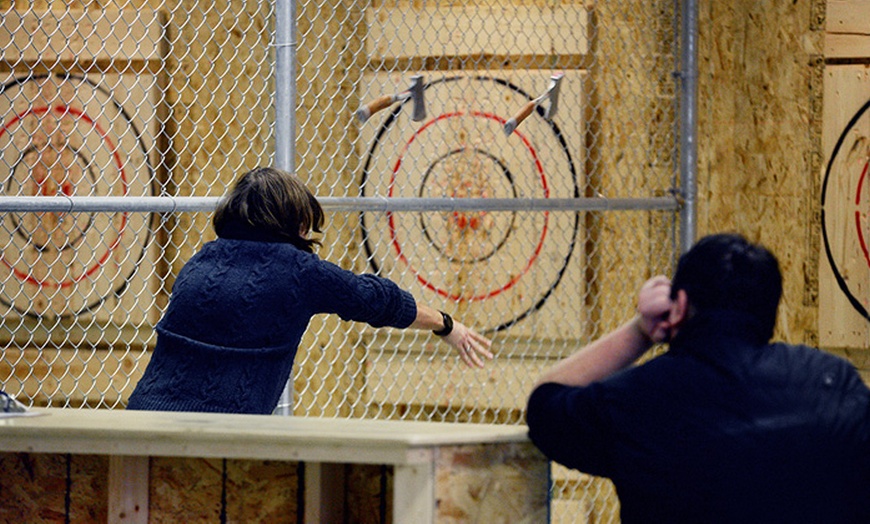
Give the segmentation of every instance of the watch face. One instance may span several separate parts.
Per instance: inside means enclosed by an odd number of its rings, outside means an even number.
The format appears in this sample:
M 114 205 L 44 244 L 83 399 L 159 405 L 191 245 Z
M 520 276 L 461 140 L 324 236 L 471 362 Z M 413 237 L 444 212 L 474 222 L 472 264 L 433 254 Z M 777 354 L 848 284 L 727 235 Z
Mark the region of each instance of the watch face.
M 440 329 L 432 331 L 433 333 L 439 336 L 444 336 L 449 335 L 452 331 L 454 323 L 452 317 L 446 313 L 442 311 L 440 311 L 443 321 L 444 327 Z

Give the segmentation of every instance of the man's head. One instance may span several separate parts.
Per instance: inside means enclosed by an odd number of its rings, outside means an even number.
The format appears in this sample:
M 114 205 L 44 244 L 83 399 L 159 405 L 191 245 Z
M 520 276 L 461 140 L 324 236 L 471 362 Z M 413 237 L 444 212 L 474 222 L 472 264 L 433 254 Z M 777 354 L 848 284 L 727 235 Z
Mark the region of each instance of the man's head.
M 751 314 L 759 321 L 765 342 L 772 337 L 775 325 L 778 305 L 782 294 L 782 277 L 777 259 L 771 252 L 762 246 L 750 243 L 744 237 L 734 234 L 718 234 L 704 237 L 680 258 L 672 283 L 671 298 L 675 300 L 680 290 L 684 291 L 688 299 L 689 315 L 716 310 L 729 310 Z

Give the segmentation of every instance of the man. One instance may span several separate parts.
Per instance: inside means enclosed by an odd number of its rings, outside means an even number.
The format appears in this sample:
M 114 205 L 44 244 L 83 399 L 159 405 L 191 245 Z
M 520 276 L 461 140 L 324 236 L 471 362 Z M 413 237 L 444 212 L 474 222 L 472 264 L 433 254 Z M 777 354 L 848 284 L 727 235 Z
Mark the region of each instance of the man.
M 531 440 L 552 460 L 588 473 L 611 478 L 620 497 L 622 522 L 726 523 L 870 523 L 870 392 L 849 362 L 813 348 L 768 342 L 772 336 L 783 283 L 777 260 L 769 251 L 736 235 L 712 235 L 701 240 L 679 260 L 673 282 L 660 276 L 647 281 L 639 292 L 637 317 L 555 365 L 541 376 L 528 401 L 527 416 Z M 658 342 L 670 342 L 669 351 L 642 365 L 630 365 L 650 347 Z

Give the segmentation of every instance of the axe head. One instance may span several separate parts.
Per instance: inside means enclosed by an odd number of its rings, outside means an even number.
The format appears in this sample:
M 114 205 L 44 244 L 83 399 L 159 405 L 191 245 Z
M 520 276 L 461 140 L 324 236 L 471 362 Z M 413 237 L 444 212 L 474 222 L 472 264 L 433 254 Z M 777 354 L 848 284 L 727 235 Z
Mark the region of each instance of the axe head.
M 558 106 L 559 90 L 560 84 L 564 76 L 562 71 L 551 76 L 550 83 L 546 95 L 549 99 L 549 103 L 545 111 L 544 117 L 547 119 L 551 119 L 556 113 Z
M 412 78 L 412 83 L 408 90 L 408 95 L 412 102 L 412 114 L 411 119 L 414 121 L 423 121 L 426 117 L 426 111 L 424 95 L 424 79 L 422 75 L 417 75 Z

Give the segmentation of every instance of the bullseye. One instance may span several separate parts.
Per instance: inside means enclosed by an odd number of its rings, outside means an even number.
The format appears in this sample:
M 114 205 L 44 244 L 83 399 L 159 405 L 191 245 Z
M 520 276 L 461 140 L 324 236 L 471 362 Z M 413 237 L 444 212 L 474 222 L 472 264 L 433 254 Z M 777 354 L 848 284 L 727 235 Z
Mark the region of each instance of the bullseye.
M 418 194 L 421 198 L 445 197 L 452 198 L 484 198 L 507 194 L 516 199 L 517 193 L 510 170 L 500 159 L 484 150 L 463 147 L 452 150 L 434 161 L 424 175 Z M 496 214 L 479 211 L 420 215 L 420 226 L 427 241 L 451 261 L 467 263 L 481 262 L 494 255 L 505 244 L 513 229 L 515 213 L 510 213 L 510 220 L 499 220 Z M 471 179 L 463 175 L 470 166 L 474 172 L 489 174 Z

